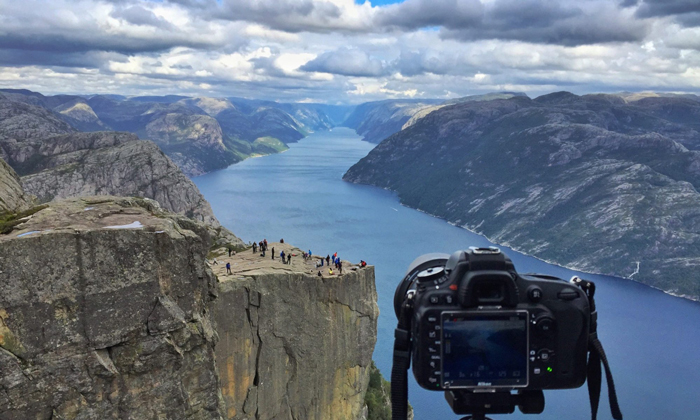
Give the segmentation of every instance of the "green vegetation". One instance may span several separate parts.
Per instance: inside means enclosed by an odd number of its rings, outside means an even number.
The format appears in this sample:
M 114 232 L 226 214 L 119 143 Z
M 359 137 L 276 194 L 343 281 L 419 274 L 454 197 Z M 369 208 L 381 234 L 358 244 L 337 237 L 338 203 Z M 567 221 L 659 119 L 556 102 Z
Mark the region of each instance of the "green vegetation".
M 41 205 L 22 212 L 16 213 L 8 213 L 0 214 L 0 234 L 5 234 L 9 233 L 19 224 L 23 223 L 23 219 L 36 213 L 48 207 L 48 205 Z
M 390 389 L 390 385 L 389 381 L 385 380 L 373 361 L 372 362 L 370 372 L 370 376 L 369 385 L 365 397 L 365 403 L 368 408 L 368 420 L 391 420 Z
M 258 138 L 252 143 L 253 150 L 259 154 L 268 154 L 277 153 L 288 150 L 288 147 L 283 142 L 276 138 L 267 136 Z
M 365 397 L 365 403 L 368 408 L 368 420 L 391 420 L 391 405 L 390 394 L 391 396 L 390 382 L 386 380 L 378 369 L 373 360 L 370 369 L 370 378 L 368 388 Z M 409 403 L 409 414 L 413 411 Z

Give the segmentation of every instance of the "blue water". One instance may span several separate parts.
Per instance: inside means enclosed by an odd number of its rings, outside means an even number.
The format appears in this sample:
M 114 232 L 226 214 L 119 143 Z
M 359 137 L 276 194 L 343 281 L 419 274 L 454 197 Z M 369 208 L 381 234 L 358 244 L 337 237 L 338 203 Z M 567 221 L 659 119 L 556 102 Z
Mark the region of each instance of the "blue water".
M 291 146 L 286 153 L 248 160 L 217 172 L 193 179 L 211 205 L 220 221 L 245 241 L 276 240 L 281 238 L 301 248 L 323 255 L 337 252 L 341 258 L 357 262 L 362 258 L 375 266 L 380 312 L 375 361 L 386 377 L 390 376 L 393 333 L 396 324 L 392 300 L 396 286 L 403 276 L 408 265 L 415 257 L 428 252 L 451 252 L 471 246 L 491 246 L 485 238 L 418 211 L 401 206 L 395 194 L 378 188 L 347 183 L 340 180 L 345 171 L 370 151 L 374 145 L 361 141 L 352 130 L 336 128 L 332 131 L 314 134 Z M 700 419 L 700 304 L 673 297 L 635 282 L 610 277 L 582 274 L 555 266 L 501 247 L 512 259 L 519 272 L 540 272 L 568 279 L 576 273 L 596 282 L 600 337 L 610 360 L 621 406 L 626 419 L 670 420 L 677 419 Z M 539 416 L 516 414 L 492 417 L 495 419 L 520 418 L 563 420 L 591 419 L 586 386 L 579 389 L 547 391 L 545 412 Z M 410 382 L 410 397 L 417 419 L 457 419 L 445 401 L 442 393 L 422 390 L 415 382 Z M 604 386 L 601 398 L 600 419 L 611 419 Z

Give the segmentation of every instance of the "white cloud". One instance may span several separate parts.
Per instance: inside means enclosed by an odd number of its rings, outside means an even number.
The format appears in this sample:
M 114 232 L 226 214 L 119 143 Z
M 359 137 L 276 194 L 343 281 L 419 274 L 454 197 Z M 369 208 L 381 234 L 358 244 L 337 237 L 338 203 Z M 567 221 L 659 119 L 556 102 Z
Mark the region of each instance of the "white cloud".
M 534 94 L 564 89 L 579 93 L 602 91 L 667 89 L 677 91 L 697 90 L 700 76 L 700 28 L 690 25 L 681 8 L 665 9 L 655 0 L 652 16 L 639 16 L 635 7 L 620 8 L 618 0 L 563 0 L 553 6 L 543 0 L 407 0 L 401 4 L 380 7 L 348 0 L 225 0 L 221 2 L 114 0 L 25 0 L 21 2 L 0 0 L 0 86 L 29 88 L 46 93 L 87 93 L 236 95 L 271 99 L 354 102 L 392 97 L 452 97 L 495 90 L 519 90 Z

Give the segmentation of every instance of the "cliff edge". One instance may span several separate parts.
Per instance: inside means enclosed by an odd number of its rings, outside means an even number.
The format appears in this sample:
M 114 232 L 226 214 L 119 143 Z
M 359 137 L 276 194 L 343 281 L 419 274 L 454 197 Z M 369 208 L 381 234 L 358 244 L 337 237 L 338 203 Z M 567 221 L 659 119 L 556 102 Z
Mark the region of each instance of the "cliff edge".
M 232 255 L 233 273 L 221 273 L 225 258 L 211 269 L 206 260 L 212 238 L 206 225 L 163 211 L 154 200 L 100 196 L 56 201 L 34 209 L 0 238 L 0 419 L 103 419 L 108 418 L 227 419 L 361 419 L 376 334 L 377 309 L 373 267 L 350 270 L 344 275 L 321 277 L 309 271 L 299 255 L 289 266 L 247 251 Z

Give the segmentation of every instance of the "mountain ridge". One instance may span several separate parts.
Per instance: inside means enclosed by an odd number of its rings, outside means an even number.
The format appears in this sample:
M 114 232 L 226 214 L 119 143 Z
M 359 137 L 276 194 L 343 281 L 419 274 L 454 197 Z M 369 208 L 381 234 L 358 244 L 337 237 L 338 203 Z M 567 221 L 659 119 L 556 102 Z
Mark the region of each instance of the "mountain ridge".
M 639 106 L 616 105 L 607 100 L 601 105 L 601 98 L 557 94 L 532 100 L 523 98 L 451 105 L 430 113 L 414 125 L 387 138 L 344 175 L 346 181 L 369 184 L 397 191 L 403 204 L 430 213 L 531 255 L 568 267 L 634 279 L 672 293 L 695 299 L 700 298 L 700 279 L 696 273 L 700 265 L 700 187 L 698 175 L 700 153 L 694 149 L 700 136 L 692 127 L 642 116 Z

